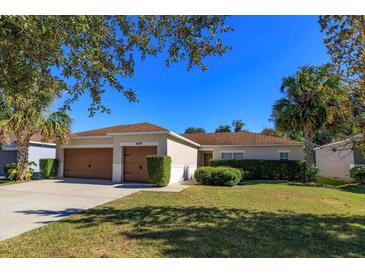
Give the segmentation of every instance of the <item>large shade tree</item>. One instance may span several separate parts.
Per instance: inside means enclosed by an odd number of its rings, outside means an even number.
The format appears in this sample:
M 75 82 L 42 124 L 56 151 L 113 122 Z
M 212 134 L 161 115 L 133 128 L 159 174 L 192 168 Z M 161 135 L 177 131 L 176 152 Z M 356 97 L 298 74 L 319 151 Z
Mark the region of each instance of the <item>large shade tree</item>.
M 111 112 L 103 102 L 102 95 L 108 90 L 120 91 L 131 103 L 138 100 L 135 90 L 124 86 L 125 79 L 133 77 L 135 72 L 135 61 L 139 58 L 143 60 L 149 56 L 155 57 L 160 54 L 165 60 L 167 67 L 175 62 L 186 61 L 188 70 L 196 66 L 204 71 L 208 68 L 203 62 L 206 57 L 224 54 L 230 48 L 225 46 L 219 36 L 232 29 L 225 24 L 225 16 L 0 16 L 0 94 L 3 101 L 2 111 L 7 111 L 6 117 L 2 119 L 2 137 L 11 132 L 19 137 L 18 144 L 21 148 L 17 159 L 23 164 L 28 159 L 24 149 L 29 143 L 29 135 L 33 132 L 39 132 L 47 139 L 47 129 L 53 128 L 56 137 L 62 138 L 63 134 L 62 126 L 67 124 L 66 110 L 70 109 L 71 104 L 83 94 L 88 93 L 91 98 L 89 112 L 92 117 L 97 111 Z M 42 97 L 55 96 L 55 90 L 64 90 L 68 95 L 62 110 L 43 118 L 44 111 L 51 99 Z
M 231 30 L 225 23 L 226 17 L 222 16 L 0 16 L 0 89 L 11 93 L 28 92 L 36 77 L 43 73 L 43 78 L 56 82 L 61 79 L 67 92 L 71 95 L 64 106 L 67 107 L 83 93 L 89 93 L 92 100 L 89 110 L 92 116 L 97 111 L 106 112 L 110 110 L 103 104 L 102 94 L 110 89 L 123 93 L 129 101 L 137 101 L 136 90 L 124 86 L 125 79 L 134 77 L 135 71 L 135 63 L 138 58 L 144 59 L 149 56 L 162 55 L 168 67 L 172 63 L 186 60 L 188 70 L 195 66 L 203 70 L 208 68 L 203 62 L 206 57 L 224 54 L 230 48 L 223 44 L 220 35 Z
M 363 139 L 360 147 L 365 155 L 365 127 L 365 15 L 337 15 L 331 16 L 327 15 L 325 16 L 320 16 L 319 22 L 323 33 L 325 34 L 324 41 L 331 57 L 334 65 L 342 76 L 343 80 L 347 83 L 351 91 L 353 106 L 353 116 L 349 119 L 348 124 L 354 129 L 353 133 L 363 133 Z
M 44 79 L 38 79 L 33 85 L 32 89 L 28 90 L 28 92 L 21 95 L 17 94 L 15 95 L 0 93 L 0 130 L 1 140 L 4 142 L 7 136 L 14 135 L 17 143 L 17 180 L 24 180 L 28 179 L 29 174 L 28 155 L 28 151 L 30 139 L 34 134 L 38 134 L 42 136 L 42 141 L 58 140 L 62 143 L 67 141 L 70 135 L 70 118 L 64 110 L 50 111 L 52 102 L 60 95 L 63 88 L 62 81 L 49 83 Z
M 272 114 L 276 127 L 280 130 L 288 132 L 292 131 L 297 132 L 303 131 L 304 136 L 304 141 L 306 161 L 309 166 L 315 164 L 315 158 L 313 141 L 316 133 L 324 124 L 331 125 L 344 123 L 351 114 L 351 100 L 339 76 L 332 71 L 331 67 L 327 65 L 322 66 L 306 66 L 299 69 L 296 74 L 292 76 L 284 77 L 282 81 L 281 90 L 284 94 L 284 98 L 277 101 L 274 105 Z

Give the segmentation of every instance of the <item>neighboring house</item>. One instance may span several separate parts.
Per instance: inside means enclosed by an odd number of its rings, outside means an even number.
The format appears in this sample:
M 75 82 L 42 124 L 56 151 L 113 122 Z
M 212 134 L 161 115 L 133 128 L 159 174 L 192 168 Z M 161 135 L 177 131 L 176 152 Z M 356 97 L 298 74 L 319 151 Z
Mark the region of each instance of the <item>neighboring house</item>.
M 360 150 L 354 146 L 353 142 L 357 137 L 352 138 L 354 139 L 349 139 L 338 141 L 331 143 L 315 148 L 316 160 L 316 166 L 320 169 L 319 174 L 323 176 L 331 177 L 344 178 L 350 178 L 350 170 L 352 167 L 365 165 L 365 160 Z
M 55 158 L 56 154 L 56 144 L 53 142 L 41 142 L 42 139 L 40 135 L 33 135 L 30 140 L 29 151 L 28 149 L 29 157 L 29 161 L 35 162 L 37 166 L 33 169 L 36 176 L 39 172 L 39 159 L 44 158 Z M 3 170 L 5 165 L 9 163 L 16 163 L 17 146 L 15 137 L 10 136 L 0 152 L 0 176 L 4 176 Z
M 185 180 L 190 179 L 198 166 L 207 165 L 212 158 L 240 159 L 245 158 L 254 159 L 303 160 L 303 145 L 297 142 L 261 134 L 249 133 L 225 133 L 191 134 L 179 135 L 167 129 L 148 123 L 140 123 L 138 124 L 122 125 L 74 133 L 69 143 L 64 145 L 57 144 L 57 157 L 59 161 L 59 177 L 78 177 L 107 179 L 117 182 L 127 181 L 132 182 L 147 182 L 148 178 L 146 161 L 147 155 L 168 155 L 172 158 L 171 177 L 170 184 Z

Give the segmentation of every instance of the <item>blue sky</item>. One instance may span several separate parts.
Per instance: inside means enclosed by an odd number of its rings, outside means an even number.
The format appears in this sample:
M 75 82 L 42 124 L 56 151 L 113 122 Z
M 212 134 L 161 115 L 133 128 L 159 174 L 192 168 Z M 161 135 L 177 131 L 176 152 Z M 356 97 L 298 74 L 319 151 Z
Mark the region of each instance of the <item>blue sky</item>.
M 147 121 L 180 133 L 190 126 L 203 127 L 208 131 L 214 131 L 219 124 L 230 124 L 235 119 L 242 119 L 246 124 L 245 129 L 259 133 L 264 127 L 274 127 L 269 120 L 273 103 L 282 96 L 279 90 L 282 77 L 293 74 L 298 67 L 309 64 L 317 65 L 330 60 L 323 43 L 323 37 L 320 31 L 316 16 L 234 16 L 227 19 L 227 23 L 233 27 L 234 31 L 223 36 L 225 43 L 231 46 L 232 50 L 221 57 L 206 58 L 206 64 L 210 67 L 205 73 L 197 69 L 187 72 L 186 63 L 173 64 L 170 68 L 165 67 L 164 58 L 149 58 L 142 62 L 137 60 L 134 78 L 125 82 L 128 87 L 136 89 L 140 103 L 129 103 L 121 94 L 109 89 L 103 96 L 104 103 L 112 110 L 112 114 L 98 114 L 92 118 L 88 117 L 88 107 L 90 103 L 90 99 L 86 93 L 79 101 L 73 105 L 71 114 L 73 118 L 72 131 L 79 131 L 120 124 L 126 124 Z

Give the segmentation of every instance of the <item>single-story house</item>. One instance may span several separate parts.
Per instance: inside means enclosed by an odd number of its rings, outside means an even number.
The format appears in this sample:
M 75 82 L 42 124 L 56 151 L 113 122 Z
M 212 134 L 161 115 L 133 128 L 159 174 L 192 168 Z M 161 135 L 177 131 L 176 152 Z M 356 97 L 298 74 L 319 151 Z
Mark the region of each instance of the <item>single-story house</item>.
M 170 184 L 191 178 L 194 172 L 198 166 L 208 165 L 210 159 L 246 159 L 302 160 L 304 156 L 302 143 L 297 142 L 286 139 L 260 134 L 244 132 L 232 133 L 218 133 L 178 134 L 159 126 L 148 123 L 140 123 L 136 124 L 121 125 L 74 133 L 69 143 L 62 145 L 58 143 L 56 156 L 59 161 L 59 177 L 78 177 L 108 179 L 114 182 L 148 182 L 147 166 L 146 159 L 148 155 L 169 155 L 172 160 Z
M 44 158 L 55 158 L 56 154 L 56 142 L 43 142 L 41 135 L 36 134 L 31 137 L 28 152 L 29 161 L 35 162 L 37 166 L 34 169 L 34 174 L 38 176 L 39 170 L 39 159 Z M 4 144 L 0 153 L 0 176 L 4 176 L 4 166 L 9 163 L 15 163 L 16 161 L 17 149 L 16 138 L 12 135 L 7 138 L 6 144 Z
M 350 169 L 356 166 L 360 166 L 365 165 L 365 160 L 361 152 L 353 143 L 359 138 L 355 136 L 355 137 L 333 142 L 328 144 L 323 145 L 315 148 L 316 162 L 316 166 L 320 169 L 319 174 L 323 176 L 332 177 L 343 178 L 350 179 Z

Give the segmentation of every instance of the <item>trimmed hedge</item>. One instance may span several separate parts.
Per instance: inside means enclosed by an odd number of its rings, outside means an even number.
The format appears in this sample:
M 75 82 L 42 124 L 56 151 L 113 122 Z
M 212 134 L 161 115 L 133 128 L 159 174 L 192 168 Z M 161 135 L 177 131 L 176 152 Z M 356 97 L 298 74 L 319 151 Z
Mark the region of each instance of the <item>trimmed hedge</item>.
M 357 183 L 361 184 L 365 184 L 365 167 L 363 166 L 357 166 L 359 167 L 355 167 L 350 170 L 350 177 Z
M 40 171 L 42 178 L 49 178 L 57 176 L 58 168 L 58 161 L 57 159 L 47 158 L 43 158 L 45 159 L 40 159 L 39 162 Z
M 245 174 L 245 179 L 262 179 L 285 180 L 298 180 L 303 181 L 305 177 L 305 173 L 306 167 L 305 161 L 300 161 L 288 160 L 284 161 L 276 160 L 259 160 L 253 159 L 227 160 L 215 159 L 210 161 L 210 165 L 214 167 L 215 166 L 228 166 L 244 170 Z
M 239 183 L 241 179 L 241 171 L 238 169 L 230 167 L 200 167 L 195 171 L 194 176 L 196 180 L 200 183 L 207 185 L 233 186 Z
M 147 157 L 147 165 L 149 180 L 151 183 L 157 186 L 162 187 L 168 185 L 170 180 L 171 174 L 171 157 L 169 156 L 154 155 L 150 155 L 148 156 Z

